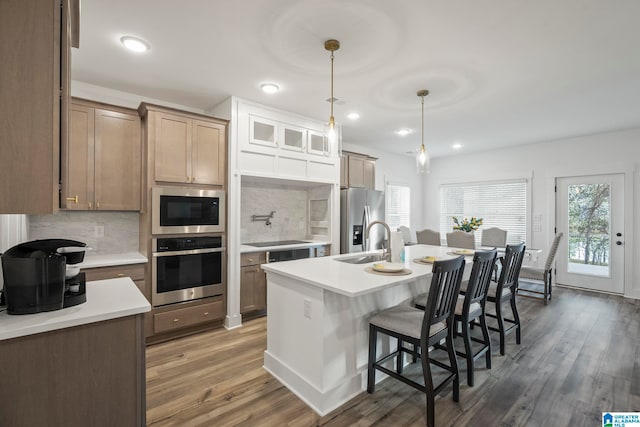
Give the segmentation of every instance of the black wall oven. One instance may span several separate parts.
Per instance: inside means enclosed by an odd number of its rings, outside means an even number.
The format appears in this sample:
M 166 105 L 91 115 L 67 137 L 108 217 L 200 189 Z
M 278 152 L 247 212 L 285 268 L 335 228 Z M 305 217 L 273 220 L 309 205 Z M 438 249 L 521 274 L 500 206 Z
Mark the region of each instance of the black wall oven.
M 225 231 L 225 192 L 218 190 L 209 190 L 172 187 L 153 187 L 152 192 L 152 234 L 156 235 L 165 234 L 173 234 L 216 233 Z
M 152 239 L 153 250 L 152 261 L 152 303 L 154 307 L 173 303 L 186 301 L 223 294 L 225 283 L 225 253 L 223 237 L 219 236 L 206 237 L 202 236 L 188 237 L 156 238 Z

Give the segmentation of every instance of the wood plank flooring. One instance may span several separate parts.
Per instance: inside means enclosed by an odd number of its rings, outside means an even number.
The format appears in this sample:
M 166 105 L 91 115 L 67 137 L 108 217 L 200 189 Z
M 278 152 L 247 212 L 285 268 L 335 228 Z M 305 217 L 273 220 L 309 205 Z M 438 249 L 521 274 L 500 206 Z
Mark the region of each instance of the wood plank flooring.
M 514 333 L 509 337 L 505 356 L 499 356 L 497 334 L 493 334 L 492 369 L 487 371 L 482 359 L 476 362 L 476 385 L 471 388 L 466 385 L 466 363 L 459 357 L 461 381 L 460 402 L 452 402 L 450 386 L 436 399 L 436 425 L 441 426 L 555 426 L 600 426 L 602 411 L 640 411 L 640 301 L 555 287 L 552 301 L 545 307 L 540 300 L 519 297 L 518 305 L 522 323 L 522 345 L 516 345 Z M 374 394 L 363 393 L 325 417 L 320 417 L 262 368 L 266 339 L 266 318 L 245 322 L 244 327 L 231 331 L 220 329 L 147 347 L 147 425 L 158 426 L 420 426 L 425 424 L 425 395 L 400 382 L 389 378 L 378 384 Z M 420 372 L 416 365 L 406 370 L 418 376 Z

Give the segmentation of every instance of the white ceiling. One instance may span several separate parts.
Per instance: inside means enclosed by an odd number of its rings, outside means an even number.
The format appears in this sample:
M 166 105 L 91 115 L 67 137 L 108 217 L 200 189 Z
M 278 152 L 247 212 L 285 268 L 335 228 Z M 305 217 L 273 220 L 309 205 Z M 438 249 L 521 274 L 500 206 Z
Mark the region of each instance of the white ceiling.
M 399 153 L 416 150 L 420 142 L 420 101 L 416 90 L 427 89 L 432 93 L 425 99 L 425 144 L 434 157 L 454 154 L 451 144 L 458 143 L 468 152 L 640 126 L 640 0 L 257 0 L 82 0 L 80 49 L 73 52 L 72 79 L 205 110 L 234 95 L 318 119 L 328 119 L 330 56 L 324 48 L 324 40 L 336 37 L 342 46 L 335 54 L 335 96 L 342 101 L 336 107 L 336 120 L 343 123 L 343 141 Z M 130 54 L 118 42 L 123 35 L 140 36 L 152 45 L 146 54 Z M 262 82 L 276 82 L 282 89 L 275 95 L 262 94 L 259 87 Z M 403 138 L 393 132 L 404 126 L 416 131 Z M 347 121 L 346 113 L 357 110 L 362 116 L 357 122 Z

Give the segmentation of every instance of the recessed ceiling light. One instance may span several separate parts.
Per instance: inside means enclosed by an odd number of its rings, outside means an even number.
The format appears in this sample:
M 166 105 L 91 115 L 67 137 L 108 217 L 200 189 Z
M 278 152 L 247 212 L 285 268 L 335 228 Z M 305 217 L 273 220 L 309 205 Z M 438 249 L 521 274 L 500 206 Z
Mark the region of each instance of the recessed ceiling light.
M 452 145 L 452 148 L 456 150 L 460 150 L 462 148 L 462 144 L 458 143 L 456 143 Z
M 124 47 L 131 51 L 139 53 L 147 51 L 150 49 L 150 45 L 145 41 L 139 38 L 131 36 L 123 36 L 120 40 Z
M 412 131 L 412 130 L 407 128 L 403 128 L 398 130 L 397 129 L 396 133 L 401 136 L 405 136 L 411 133 Z
M 352 112 L 347 115 L 347 117 L 351 120 L 356 120 L 360 118 L 360 114 L 356 112 Z
M 271 94 L 275 93 L 279 91 L 279 86 L 273 83 L 265 83 L 260 86 L 263 92 L 268 93 L 266 94 Z

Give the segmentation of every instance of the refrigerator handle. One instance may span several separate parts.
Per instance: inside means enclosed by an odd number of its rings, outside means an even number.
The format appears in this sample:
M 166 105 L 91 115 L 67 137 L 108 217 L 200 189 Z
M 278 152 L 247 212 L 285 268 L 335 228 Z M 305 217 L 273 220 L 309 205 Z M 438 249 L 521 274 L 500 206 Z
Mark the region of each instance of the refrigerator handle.
M 363 238 L 362 245 L 362 251 L 366 252 L 368 249 L 368 240 L 366 237 L 366 231 L 368 227 L 369 223 L 369 216 L 368 207 L 366 204 L 363 209 L 363 218 L 362 223 L 363 227 L 362 234 Z

